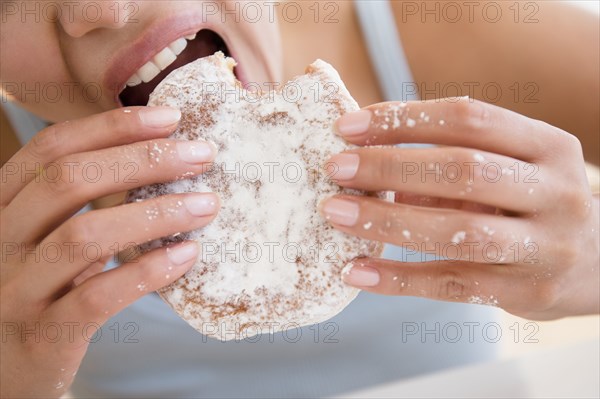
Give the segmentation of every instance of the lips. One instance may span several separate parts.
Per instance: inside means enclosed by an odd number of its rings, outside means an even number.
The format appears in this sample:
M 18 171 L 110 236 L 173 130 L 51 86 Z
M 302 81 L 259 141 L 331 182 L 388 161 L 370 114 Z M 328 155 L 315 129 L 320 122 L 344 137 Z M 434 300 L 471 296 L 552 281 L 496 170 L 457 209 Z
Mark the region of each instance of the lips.
M 142 65 L 127 81 L 126 87 L 119 95 L 119 99 L 123 106 L 146 105 L 150 95 L 156 86 L 170 73 L 174 70 L 193 61 L 213 54 L 218 51 L 222 51 L 226 56 L 230 54 L 225 42 L 216 32 L 204 28 L 195 35 L 189 35 L 177 39 L 162 49 L 158 50 L 151 60 Z

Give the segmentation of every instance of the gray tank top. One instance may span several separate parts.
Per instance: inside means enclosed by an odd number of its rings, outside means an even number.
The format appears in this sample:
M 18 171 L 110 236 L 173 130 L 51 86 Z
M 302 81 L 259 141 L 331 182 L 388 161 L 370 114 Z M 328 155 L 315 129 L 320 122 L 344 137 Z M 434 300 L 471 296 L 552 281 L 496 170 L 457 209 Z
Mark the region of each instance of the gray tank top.
M 446 303 L 417 298 L 379 296 L 363 292 L 340 314 L 326 322 L 281 333 L 259 336 L 252 340 L 221 342 L 204 337 L 182 320 L 155 294 L 147 295 L 108 321 L 95 337 L 83 361 L 71 392 L 76 397 L 212 398 L 253 397 L 317 397 L 337 395 L 378 384 L 460 365 L 495 358 L 497 345 L 476 336 L 473 343 L 466 336 L 457 341 L 445 339 L 442 328 L 453 324 L 476 323 L 484 325 L 497 319 L 497 309 L 474 305 Z M 415 100 L 403 96 L 402 86 L 412 81 L 410 70 L 402 49 L 389 1 L 355 1 L 355 7 L 371 58 L 386 100 Z M 383 257 L 404 261 L 423 261 L 421 254 L 408 254 L 398 247 L 387 246 Z M 22 140 L 27 141 L 34 132 L 19 131 Z M 407 334 L 414 327 L 420 329 L 418 334 Z M 431 331 L 423 336 L 422 330 Z M 16 113 L 6 110 L 14 117 Z

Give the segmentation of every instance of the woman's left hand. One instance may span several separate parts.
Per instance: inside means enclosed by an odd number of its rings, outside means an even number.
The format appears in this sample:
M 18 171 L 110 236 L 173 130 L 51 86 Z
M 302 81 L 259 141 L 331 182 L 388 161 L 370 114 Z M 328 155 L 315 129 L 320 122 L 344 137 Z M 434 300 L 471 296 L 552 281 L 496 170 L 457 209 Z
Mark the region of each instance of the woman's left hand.
M 336 165 L 336 172 L 332 177 L 340 186 L 371 191 L 390 190 L 396 192 L 395 203 L 384 202 L 373 197 L 342 195 L 327 199 L 321 205 L 321 212 L 334 227 L 349 234 L 405 247 L 407 253 L 427 253 L 441 259 L 424 262 L 403 262 L 369 258 L 355 259 L 342 275 L 346 283 L 374 293 L 425 297 L 441 300 L 497 305 L 516 315 L 539 320 L 599 312 L 599 200 L 592 194 L 586 175 L 580 142 L 572 135 L 550 125 L 492 105 L 466 98 L 454 98 L 410 103 L 393 102 L 377 104 L 343 116 L 336 124 L 338 134 L 355 145 L 391 145 L 401 143 L 429 143 L 441 146 L 422 148 L 375 147 L 354 149 L 333 156 L 329 162 Z

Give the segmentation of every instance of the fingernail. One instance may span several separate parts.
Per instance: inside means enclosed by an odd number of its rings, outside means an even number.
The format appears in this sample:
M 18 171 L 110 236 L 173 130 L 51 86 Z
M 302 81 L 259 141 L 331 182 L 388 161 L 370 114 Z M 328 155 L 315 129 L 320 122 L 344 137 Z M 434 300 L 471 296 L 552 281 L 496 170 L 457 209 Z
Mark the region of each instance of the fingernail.
M 367 266 L 357 265 L 353 263 L 348 263 L 342 271 L 342 279 L 344 283 L 354 286 L 361 287 L 371 287 L 375 286 L 379 284 L 380 278 L 379 272 L 375 269 Z
M 214 194 L 208 193 L 202 194 L 191 194 L 184 198 L 184 202 L 186 207 L 190 214 L 194 216 L 208 216 L 213 214 L 217 212 L 218 206 L 218 198 Z
M 179 157 L 185 162 L 194 164 L 213 161 L 216 149 L 211 143 L 200 141 L 179 141 L 176 145 Z
M 363 134 L 368 131 L 372 115 L 371 111 L 367 110 L 360 110 L 353 112 L 347 113 L 338 119 L 336 126 L 337 127 L 336 132 L 338 135 L 350 137 Z
M 335 174 L 333 174 L 332 179 L 343 180 L 348 180 L 354 178 L 358 170 L 360 158 L 358 154 L 346 153 L 334 155 L 328 162 L 328 164 L 333 165 Z
M 139 117 L 141 121 L 145 126 L 158 128 L 170 126 L 176 123 L 180 120 L 181 116 L 181 112 L 177 109 L 169 107 L 146 107 L 141 109 L 138 113 Z
M 167 256 L 171 263 L 175 265 L 180 265 L 184 264 L 193 259 L 197 258 L 198 254 L 198 247 L 196 243 L 190 242 L 192 243 L 185 243 L 177 245 L 167 248 Z
M 343 200 L 335 198 L 328 199 L 321 209 L 325 217 L 325 219 L 331 222 L 345 226 L 354 226 L 358 220 L 359 212 L 359 205 L 353 201 Z

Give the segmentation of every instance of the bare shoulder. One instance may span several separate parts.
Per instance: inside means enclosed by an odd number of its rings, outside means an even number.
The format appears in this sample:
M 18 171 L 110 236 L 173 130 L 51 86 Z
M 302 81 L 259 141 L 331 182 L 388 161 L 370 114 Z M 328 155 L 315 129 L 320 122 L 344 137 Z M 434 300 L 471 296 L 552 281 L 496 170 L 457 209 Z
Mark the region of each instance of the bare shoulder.
M 417 75 L 428 76 L 431 70 L 444 75 L 479 74 L 499 75 L 503 70 L 509 74 L 531 72 L 532 67 L 543 65 L 547 71 L 562 65 L 569 65 L 571 71 L 579 73 L 579 65 L 573 64 L 580 60 L 589 60 L 598 50 L 599 37 L 598 16 L 594 14 L 560 1 L 459 2 L 444 0 L 430 2 L 392 1 L 392 6 L 404 45 Z M 543 64 L 546 59 L 564 60 L 557 66 Z M 433 61 L 444 62 L 435 66 Z M 506 71 L 507 64 L 511 66 L 510 71 Z M 458 65 L 462 68 L 448 68 Z M 565 55 L 575 59 L 566 59 Z M 541 72 L 534 67 L 536 73 Z M 520 58 L 516 55 L 526 55 Z
M 578 136 L 583 143 L 587 159 L 598 163 L 599 131 L 599 82 L 600 68 L 598 15 L 560 1 L 507 1 L 491 2 L 485 1 L 461 2 L 436 0 L 431 2 L 393 1 L 392 6 L 407 56 L 422 95 L 441 97 L 455 95 L 458 88 L 462 95 L 469 95 L 553 124 Z

